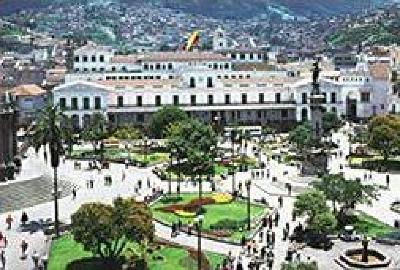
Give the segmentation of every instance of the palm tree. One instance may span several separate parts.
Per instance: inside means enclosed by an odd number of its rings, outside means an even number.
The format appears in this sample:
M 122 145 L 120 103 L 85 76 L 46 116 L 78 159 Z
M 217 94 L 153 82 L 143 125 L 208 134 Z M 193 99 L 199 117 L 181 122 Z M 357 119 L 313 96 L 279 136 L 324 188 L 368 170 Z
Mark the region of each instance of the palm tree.
M 43 110 L 41 116 L 35 126 L 33 130 L 34 136 L 33 134 L 32 143 L 37 153 L 42 145 L 47 152 L 46 148 L 49 147 L 50 153 L 51 167 L 52 165 L 54 176 L 53 186 L 54 198 L 54 225 L 55 229 L 56 237 L 59 237 L 59 224 L 58 201 L 58 180 L 57 169 L 59 165 L 60 161 L 60 157 L 63 152 L 63 137 L 64 133 L 61 127 L 62 117 L 62 113 L 59 111 L 57 106 L 49 104 Z

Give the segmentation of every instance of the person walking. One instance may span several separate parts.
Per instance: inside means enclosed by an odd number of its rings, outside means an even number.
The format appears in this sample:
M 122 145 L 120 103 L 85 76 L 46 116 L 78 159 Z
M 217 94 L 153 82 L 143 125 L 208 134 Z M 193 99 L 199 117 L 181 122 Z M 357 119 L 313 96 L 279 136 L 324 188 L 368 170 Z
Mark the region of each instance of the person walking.
M 28 243 L 23 239 L 21 242 L 21 253 L 22 251 L 21 259 L 24 259 L 22 260 L 26 259 L 27 255 L 26 256 L 26 252 L 28 248 Z
M 26 212 L 22 212 L 21 218 L 21 222 L 24 227 L 28 221 L 28 216 Z
M 8 214 L 7 218 L 6 219 L 7 229 L 10 230 L 11 230 L 13 219 L 11 215 L 12 214 Z
M 76 187 L 73 187 L 72 192 L 72 200 L 75 200 L 76 198 L 77 192 Z
M 6 259 L 5 252 L 3 249 L 0 254 L 0 260 L 2 265 L 2 269 L 5 270 L 6 264 Z
M 278 198 L 279 207 L 282 208 L 283 206 L 283 198 L 284 197 L 280 196 Z
M 35 250 L 32 255 L 31 258 L 32 256 L 32 260 L 35 268 L 33 269 L 38 269 L 39 263 L 39 257 L 40 257 L 36 250 Z

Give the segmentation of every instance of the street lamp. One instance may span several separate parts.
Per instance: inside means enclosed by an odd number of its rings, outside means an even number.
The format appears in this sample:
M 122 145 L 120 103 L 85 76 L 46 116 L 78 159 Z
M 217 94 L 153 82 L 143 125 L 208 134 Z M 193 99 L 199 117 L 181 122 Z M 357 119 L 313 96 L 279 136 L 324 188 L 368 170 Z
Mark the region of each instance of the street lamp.
M 251 184 L 251 180 L 249 179 L 245 181 L 245 185 L 247 190 L 247 228 L 249 232 L 251 227 L 250 206 L 250 194 Z
M 232 169 L 231 173 L 232 175 L 232 194 L 234 195 L 236 191 L 235 182 L 235 166 L 234 162 L 235 152 L 235 146 L 236 134 L 236 130 L 232 130 L 231 133 L 231 151 L 232 157 L 231 155 Z
M 145 136 L 144 139 L 144 151 L 145 149 L 144 154 L 144 160 L 146 163 L 147 159 L 147 154 L 148 140 L 147 136 Z
M 204 217 L 203 215 L 198 215 L 195 219 L 196 226 L 198 233 L 198 270 L 200 270 L 202 269 L 201 264 L 201 259 L 202 255 L 201 248 L 201 230 Z

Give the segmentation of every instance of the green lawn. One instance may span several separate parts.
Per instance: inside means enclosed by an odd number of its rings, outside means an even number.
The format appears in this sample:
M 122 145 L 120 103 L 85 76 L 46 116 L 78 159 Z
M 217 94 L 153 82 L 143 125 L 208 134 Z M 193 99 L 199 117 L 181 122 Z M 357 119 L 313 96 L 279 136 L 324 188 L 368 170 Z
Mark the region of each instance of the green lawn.
M 146 155 L 136 152 L 130 152 L 124 149 L 114 148 L 105 148 L 104 158 L 112 160 L 123 160 L 128 159 L 134 162 L 142 162 L 150 164 L 156 164 L 168 161 L 170 156 L 166 153 L 157 152 L 149 153 Z M 71 158 L 80 158 L 84 157 L 86 158 L 91 157 L 95 157 L 93 150 L 74 150 L 72 153 Z
M 370 168 L 372 165 L 372 168 L 382 167 L 386 167 L 389 171 L 400 171 L 400 158 L 398 157 L 391 158 L 386 161 L 384 161 L 382 156 L 365 157 L 361 157 L 353 156 L 349 158 L 349 164 L 352 166 L 358 166 L 366 168 Z
M 150 270 L 193 270 L 197 269 L 196 261 L 190 257 L 188 251 L 182 248 L 174 247 L 169 247 L 163 246 L 160 250 L 156 249 L 150 254 L 148 254 L 148 261 Z M 75 242 L 70 234 L 68 234 L 55 241 L 51 245 L 48 270 L 66 270 L 68 264 L 79 259 L 92 257 L 92 253 L 84 251 L 82 245 Z M 214 253 L 206 252 L 206 255 L 209 260 L 212 269 L 215 269 L 216 265 L 220 264 L 223 260 L 225 256 Z M 80 269 L 83 270 L 102 270 L 100 269 Z M 130 245 L 131 249 L 135 247 L 135 245 Z M 160 260 L 156 258 L 163 258 Z
M 358 216 L 353 217 L 350 223 L 353 225 L 357 233 L 362 234 L 366 234 L 369 236 L 379 236 L 388 233 L 393 232 L 394 228 L 390 226 L 383 223 L 377 219 L 364 213 L 360 212 Z
M 220 204 L 206 205 L 203 207 L 205 211 L 204 215 L 203 226 L 204 231 L 211 231 L 210 226 L 222 220 L 227 219 L 238 221 L 245 220 L 247 217 L 247 209 L 246 202 L 240 201 L 234 201 L 228 204 Z M 172 224 L 174 222 L 178 222 L 180 219 L 184 225 L 194 221 L 193 218 L 183 218 L 171 213 L 166 212 L 156 209 L 173 203 L 166 203 L 159 201 L 152 205 L 153 213 L 153 217 L 157 220 L 159 220 L 168 224 Z M 266 208 L 260 205 L 251 204 L 250 212 L 252 220 L 253 218 L 260 217 L 264 212 Z M 179 204 L 186 203 L 193 199 L 198 197 L 197 193 L 192 194 L 186 193 L 181 195 L 182 201 L 178 202 Z M 243 232 L 235 232 L 230 238 L 230 240 L 236 241 L 241 239 L 243 234 L 247 235 L 247 231 Z M 204 194 L 203 197 L 205 197 L 210 194 Z

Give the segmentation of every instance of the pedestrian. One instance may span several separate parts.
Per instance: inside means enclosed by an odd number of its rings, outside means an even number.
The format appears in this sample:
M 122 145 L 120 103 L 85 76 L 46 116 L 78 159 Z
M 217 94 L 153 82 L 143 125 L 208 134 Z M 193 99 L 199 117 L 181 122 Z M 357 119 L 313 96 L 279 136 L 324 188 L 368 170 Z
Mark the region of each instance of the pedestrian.
M 251 171 L 251 178 L 254 179 L 255 178 L 255 174 L 254 171 Z
M 243 267 L 242 263 L 239 261 L 238 261 L 236 265 L 236 270 L 244 270 Z
M 26 212 L 22 212 L 21 218 L 21 222 L 24 227 L 28 221 L 28 216 Z
M 94 180 L 92 179 L 90 179 L 90 189 L 93 189 L 94 185 Z
M 276 235 L 275 231 L 272 231 L 271 236 L 271 240 L 272 246 L 274 246 L 276 241 Z
M 171 238 L 175 237 L 176 229 L 176 224 L 174 223 L 172 223 L 171 230 Z
M 72 189 L 72 199 L 75 200 L 76 199 L 77 191 L 75 187 Z
M 277 210 L 275 213 L 274 220 L 275 226 L 278 226 L 279 221 L 280 217 L 279 213 Z
M 6 266 L 6 259 L 5 252 L 3 249 L 0 254 L 0 261 L 1 259 L 2 269 L 4 270 Z
M 27 255 L 26 256 L 26 252 L 28 248 L 28 243 L 24 240 L 22 240 L 21 245 L 21 250 L 22 252 L 21 259 L 26 259 Z
M 150 188 L 151 186 L 150 178 L 147 178 L 147 187 Z
M 259 242 L 262 242 L 263 240 L 263 238 L 264 234 L 262 230 L 259 232 Z
M 364 180 L 368 179 L 367 178 L 367 173 L 364 173 Z
M 388 173 L 386 176 L 386 184 L 387 188 L 389 188 L 390 182 L 390 177 Z
M 271 230 L 272 229 L 273 223 L 272 215 L 269 215 L 268 220 L 269 229 Z
M 36 250 L 35 250 L 32 255 L 32 257 L 31 255 L 32 259 L 35 269 L 38 269 L 39 263 L 39 255 Z
M 142 187 L 142 180 L 139 179 L 138 182 L 138 188 L 141 189 Z
M 292 214 L 292 221 L 296 221 L 297 216 L 295 211 L 293 209 Z
M 47 270 L 48 261 L 48 257 L 47 254 L 43 254 L 40 259 L 42 267 L 43 267 L 43 270 Z
M 274 254 L 272 250 L 269 250 L 267 254 L 267 264 L 269 269 L 272 270 L 274 258 Z
M 283 228 L 283 241 L 286 241 L 288 234 L 287 229 L 285 228 Z
M 7 218 L 6 219 L 7 229 L 10 230 L 12 225 L 13 219 L 11 215 L 12 214 L 8 214 Z
M 242 190 L 242 184 L 243 183 L 239 182 L 238 187 L 241 192 Z
M 260 255 L 262 260 L 266 259 L 265 258 L 266 252 L 266 246 L 263 246 L 260 251 Z
M 248 243 L 247 248 L 247 252 L 250 257 L 251 254 L 251 247 L 250 243 Z
M 122 175 L 121 179 L 122 183 L 126 178 L 126 175 L 125 170 L 122 170 Z
M 269 246 L 271 242 L 271 234 L 269 230 L 267 232 L 267 239 L 266 243 L 267 241 L 267 246 Z
M 266 228 L 268 224 L 267 223 L 267 218 L 264 216 L 262 219 L 262 227 L 265 228 Z
M 285 226 L 288 232 L 290 229 L 290 227 L 289 222 L 286 222 Z
M 279 207 L 282 208 L 283 206 L 283 198 L 284 197 L 280 196 L 278 198 Z
M 291 196 L 292 188 L 292 186 L 289 182 L 287 186 L 288 191 L 288 195 Z
M 261 170 L 261 178 L 264 178 L 264 170 Z

